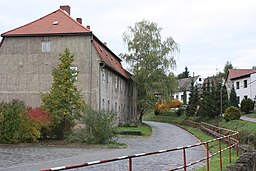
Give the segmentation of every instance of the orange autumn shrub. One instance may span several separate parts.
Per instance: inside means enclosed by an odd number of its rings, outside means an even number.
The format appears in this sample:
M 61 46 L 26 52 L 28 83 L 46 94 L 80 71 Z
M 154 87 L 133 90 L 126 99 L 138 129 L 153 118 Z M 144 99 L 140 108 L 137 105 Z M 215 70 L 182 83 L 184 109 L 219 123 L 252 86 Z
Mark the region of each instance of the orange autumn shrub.
M 171 109 L 172 108 L 177 108 L 181 107 L 183 103 L 179 100 L 177 99 L 172 99 L 174 100 L 166 101 L 158 101 L 155 105 L 155 110 L 159 112 L 165 112 Z

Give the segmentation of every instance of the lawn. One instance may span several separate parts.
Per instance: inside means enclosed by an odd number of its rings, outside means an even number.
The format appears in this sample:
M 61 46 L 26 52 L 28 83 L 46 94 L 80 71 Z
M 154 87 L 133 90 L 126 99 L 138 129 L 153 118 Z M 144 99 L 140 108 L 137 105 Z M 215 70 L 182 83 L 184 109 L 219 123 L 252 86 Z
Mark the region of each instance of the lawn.
M 247 114 L 243 116 L 245 116 L 249 117 L 256 118 L 256 113 L 251 113 L 253 114 Z

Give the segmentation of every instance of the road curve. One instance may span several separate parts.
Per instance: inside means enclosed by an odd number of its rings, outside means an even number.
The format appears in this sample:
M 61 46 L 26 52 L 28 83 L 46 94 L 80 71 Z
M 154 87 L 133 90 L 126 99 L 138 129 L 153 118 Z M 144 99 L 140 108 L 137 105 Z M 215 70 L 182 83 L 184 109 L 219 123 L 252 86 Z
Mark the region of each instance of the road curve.
M 151 137 L 125 138 L 119 138 L 118 141 L 128 144 L 128 148 L 122 149 L 97 148 L 93 147 L 89 148 L 73 147 L 56 146 L 48 147 L 42 146 L 0 145 L 0 170 L 25 171 L 31 171 L 60 166 L 77 164 L 97 160 L 101 160 L 120 156 L 136 154 L 138 153 L 155 151 L 190 145 L 192 144 L 199 143 L 197 139 L 189 133 L 178 127 L 170 124 L 155 122 L 145 122 L 152 127 L 153 133 Z M 182 150 L 177 152 L 172 152 L 137 158 L 133 159 L 133 171 L 151 171 L 168 170 L 183 164 Z M 113 171 L 128 171 L 128 160 L 127 160 L 110 163 L 75 169 L 74 170 L 92 171 L 96 170 Z M 198 147 L 187 150 L 186 154 L 188 159 L 187 163 L 200 159 L 205 157 L 205 149 L 202 147 Z M 203 164 L 196 165 L 187 170 L 192 170 L 196 167 L 204 166 L 204 162 Z

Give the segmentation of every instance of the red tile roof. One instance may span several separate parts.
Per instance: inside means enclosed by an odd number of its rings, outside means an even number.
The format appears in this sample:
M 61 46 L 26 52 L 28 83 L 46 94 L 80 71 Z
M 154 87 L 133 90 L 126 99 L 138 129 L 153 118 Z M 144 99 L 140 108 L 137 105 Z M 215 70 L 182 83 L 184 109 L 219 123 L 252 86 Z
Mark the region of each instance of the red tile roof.
M 39 19 L 25 25 L 4 33 L 2 35 L 3 37 L 14 36 L 26 36 L 51 35 L 74 34 L 81 34 L 92 33 L 89 29 L 83 26 L 78 22 L 72 18 L 70 16 L 67 12 L 62 9 L 59 9 Z M 117 72 L 121 75 L 126 78 L 130 78 L 128 72 L 124 69 L 123 68 L 121 64 L 121 59 L 119 58 L 110 50 L 95 36 L 94 35 L 94 39 L 93 43 L 100 57 L 102 62 L 103 62 L 111 69 Z
M 252 69 L 230 69 L 228 70 L 229 74 L 229 78 L 230 80 L 241 77 L 255 73 L 256 73 L 256 70 Z
M 109 67 L 114 70 L 121 74 L 123 77 L 128 78 L 129 78 L 129 75 L 127 71 L 122 67 L 121 63 L 121 59 L 120 59 L 116 56 L 109 50 L 108 49 L 105 45 L 103 45 L 96 40 L 92 42 L 94 43 L 93 44 L 102 61 L 103 62 L 104 62 L 107 67 Z
M 70 16 L 67 12 L 61 9 L 59 9 L 39 19 L 25 25 L 12 30 L 4 33 L 2 35 L 3 37 L 10 36 L 18 36 L 35 35 L 56 34 L 66 34 L 83 33 L 87 33 L 91 32 L 91 31 L 72 18 Z

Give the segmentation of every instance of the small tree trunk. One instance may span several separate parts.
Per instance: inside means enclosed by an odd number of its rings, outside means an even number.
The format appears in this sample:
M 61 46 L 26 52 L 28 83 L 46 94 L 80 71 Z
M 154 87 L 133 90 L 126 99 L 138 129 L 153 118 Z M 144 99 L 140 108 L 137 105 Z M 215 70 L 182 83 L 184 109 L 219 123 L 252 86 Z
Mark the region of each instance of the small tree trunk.
M 141 124 L 142 122 L 142 118 L 144 114 L 145 109 L 143 107 L 140 113 L 139 120 Z

